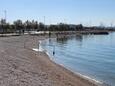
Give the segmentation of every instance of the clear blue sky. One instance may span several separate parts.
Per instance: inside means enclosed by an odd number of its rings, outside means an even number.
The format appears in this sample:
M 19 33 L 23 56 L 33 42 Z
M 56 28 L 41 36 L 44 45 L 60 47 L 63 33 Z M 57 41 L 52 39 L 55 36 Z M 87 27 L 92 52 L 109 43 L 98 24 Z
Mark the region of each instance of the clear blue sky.
M 115 0 L 0 0 L 0 18 L 3 17 L 4 17 L 4 10 L 7 10 L 7 18 L 9 22 L 12 22 L 13 20 L 22 19 L 24 21 L 28 19 L 30 20 L 34 19 L 43 22 L 43 18 L 45 15 L 46 19 L 46 24 L 53 23 L 57 23 L 62 22 L 71 23 L 75 24 L 82 23 L 85 25 L 91 25 L 89 24 L 95 25 L 99 25 L 101 21 L 102 22 L 106 25 L 110 25 L 110 24 L 112 21 L 115 26 Z

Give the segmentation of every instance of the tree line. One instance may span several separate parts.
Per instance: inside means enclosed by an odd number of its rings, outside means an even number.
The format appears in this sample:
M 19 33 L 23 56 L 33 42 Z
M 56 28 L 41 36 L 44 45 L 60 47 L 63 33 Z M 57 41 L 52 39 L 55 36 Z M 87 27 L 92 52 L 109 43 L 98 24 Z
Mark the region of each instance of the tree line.
M 42 22 L 38 23 L 39 22 L 34 20 L 30 21 L 28 20 L 24 22 L 23 23 L 21 19 L 20 21 L 20 19 L 13 22 L 13 24 L 11 24 L 7 22 L 6 21 L 5 19 L 1 19 L 0 22 L 0 33 L 13 33 L 17 32 L 21 33 L 27 31 L 25 32 L 34 31 L 70 31 L 78 29 L 82 29 L 83 27 L 81 24 L 76 26 L 71 26 L 70 28 L 70 25 L 62 23 L 55 25 L 46 25 L 43 23 Z
M 32 20 L 33 21 L 26 20 L 24 23 L 23 21 L 19 19 L 15 21 L 11 24 L 7 22 L 6 21 L 5 19 L 1 19 L 0 22 L 0 33 L 21 33 L 33 31 L 80 31 L 87 30 L 100 29 L 104 29 L 106 28 L 94 27 L 85 27 L 81 24 L 76 25 L 68 24 L 60 23 L 56 25 L 50 24 L 52 25 L 46 25 L 43 23 L 42 22 L 38 23 L 38 21 Z
M 0 33 L 12 33 L 19 32 L 20 33 L 26 31 L 37 30 L 39 25 L 38 22 L 33 20 L 31 21 L 28 20 L 24 22 L 21 21 L 23 20 L 17 20 L 12 23 L 14 24 L 11 24 L 7 22 L 6 21 L 5 19 L 1 19 L 0 24 Z

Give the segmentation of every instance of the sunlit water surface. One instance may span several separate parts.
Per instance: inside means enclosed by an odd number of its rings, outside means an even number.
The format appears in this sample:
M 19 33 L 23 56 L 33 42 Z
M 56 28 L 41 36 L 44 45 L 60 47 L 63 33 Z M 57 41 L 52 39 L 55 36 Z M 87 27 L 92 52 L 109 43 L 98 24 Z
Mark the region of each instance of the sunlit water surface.
M 56 63 L 61 64 L 75 72 L 78 72 L 82 74 L 86 75 L 90 77 L 98 80 L 109 84 L 113 86 L 115 86 L 115 33 L 111 33 L 108 35 L 91 35 L 73 36 L 65 37 L 54 39 L 50 39 L 43 41 L 43 43 L 41 45 L 43 48 L 47 50 L 50 55 L 54 54 L 53 53 L 54 50 L 55 52 L 55 53 L 54 57 L 51 57 Z

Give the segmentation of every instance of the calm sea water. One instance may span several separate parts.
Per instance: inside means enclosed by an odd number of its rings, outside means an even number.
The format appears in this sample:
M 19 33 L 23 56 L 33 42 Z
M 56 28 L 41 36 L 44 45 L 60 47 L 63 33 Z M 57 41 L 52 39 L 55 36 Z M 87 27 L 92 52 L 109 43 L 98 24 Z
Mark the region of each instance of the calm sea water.
M 108 35 L 91 35 L 73 36 L 68 37 L 53 39 L 49 39 L 44 41 L 41 46 L 45 49 L 46 49 L 51 55 L 54 50 L 55 52 L 55 56 L 51 58 L 54 60 L 54 61 L 60 64 L 62 64 L 66 67 L 70 69 L 75 72 L 78 72 L 82 74 L 86 75 L 90 77 L 106 83 L 112 85 L 110 86 L 115 86 L 115 33 L 111 33 Z

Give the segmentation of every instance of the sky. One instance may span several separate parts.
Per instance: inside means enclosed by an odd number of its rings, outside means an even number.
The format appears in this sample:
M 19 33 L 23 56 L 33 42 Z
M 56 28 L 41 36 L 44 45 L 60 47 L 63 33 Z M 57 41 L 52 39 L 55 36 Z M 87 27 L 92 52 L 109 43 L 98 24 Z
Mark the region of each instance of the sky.
M 115 25 L 115 0 L 0 0 L 0 18 L 4 18 L 4 12 L 6 9 L 7 13 L 7 20 L 8 22 L 12 22 L 15 20 L 20 19 L 24 21 L 28 19 L 29 20 L 33 20 L 33 19 L 38 21 L 39 22 L 44 22 L 44 17 L 45 19 L 45 24 L 56 24 L 61 22 L 64 23 L 74 24 L 78 24 L 83 23 L 81 24 L 89 26 L 92 25 L 99 25 L 101 24 L 110 26 L 111 25 Z

